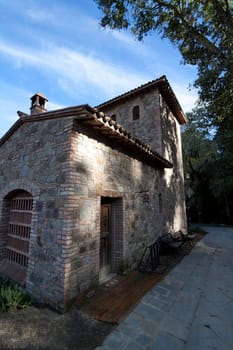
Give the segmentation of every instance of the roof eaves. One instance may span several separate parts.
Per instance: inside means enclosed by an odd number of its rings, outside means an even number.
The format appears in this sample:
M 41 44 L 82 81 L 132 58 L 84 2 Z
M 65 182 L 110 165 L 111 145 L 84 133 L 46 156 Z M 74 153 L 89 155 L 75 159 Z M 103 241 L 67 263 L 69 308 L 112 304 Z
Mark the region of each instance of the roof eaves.
M 9 140 L 10 136 L 14 134 L 14 133 L 23 123 L 22 119 L 18 119 L 10 128 L 3 136 L 0 140 L 0 146 L 2 146 L 7 140 L 8 138 Z
M 131 136 L 131 134 L 118 123 L 97 109 L 86 104 L 78 106 L 65 108 L 58 110 L 37 114 L 32 116 L 19 111 L 17 112 L 20 117 L 0 140 L 0 146 L 4 144 L 7 140 L 22 124 L 37 121 L 42 121 L 48 119 L 71 117 L 87 125 L 90 125 L 93 129 L 97 129 L 99 133 L 119 144 L 126 150 L 131 149 L 131 152 L 138 155 L 146 160 L 153 165 L 165 168 L 172 168 L 174 165 L 164 158 L 158 153 L 153 150 L 148 146 L 144 144 L 138 139 Z
M 27 123 L 38 121 L 42 121 L 46 120 L 51 119 L 66 117 L 71 117 L 76 115 L 82 112 L 83 111 L 87 111 L 88 113 L 92 113 L 96 110 L 95 109 L 87 104 L 76 106 L 75 106 L 47 112 L 39 113 L 34 115 L 30 115 L 20 111 L 17 111 L 19 118 L 10 128 L 0 139 L 0 146 L 2 146 L 14 133 L 22 124 Z
M 119 124 L 110 117 L 109 117 L 102 112 L 95 109 L 95 113 L 88 115 L 88 117 L 84 115 L 75 117 L 75 119 L 84 124 L 90 126 L 94 129 L 98 129 L 98 134 L 102 134 L 106 137 L 110 139 L 114 139 L 114 143 L 117 143 L 123 146 L 127 150 L 131 149 L 133 153 L 143 157 L 152 164 L 164 168 L 171 168 L 173 167 L 172 163 L 165 159 L 160 154 L 153 150 L 148 146 L 141 142 L 139 139 L 132 137 L 130 133 Z

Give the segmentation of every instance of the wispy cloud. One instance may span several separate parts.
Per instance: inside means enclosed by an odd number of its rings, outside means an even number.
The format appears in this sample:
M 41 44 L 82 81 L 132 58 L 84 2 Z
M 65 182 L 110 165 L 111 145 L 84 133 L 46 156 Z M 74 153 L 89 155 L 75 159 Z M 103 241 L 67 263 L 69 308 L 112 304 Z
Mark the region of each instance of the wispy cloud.
M 104 95 L 109 96 L 131 88 L 147 80 L 146 75 L 127 71 L 124 71 L 121 67 L 99 59 L 93 55 L 86 55 L 83 53 L 55 46 L 49 47 L 44 51 L 40 48 L 22 47 L 0 41 L 0 53 L 8 56 L 20 67 L 24 65 L 29 65 L 44 72 L 45 70 L 56 79 L 59 84 L 62 82 L 61 88 L 63 88 L 63 83 L 66 87 L 66 92 L 69 92 L 71 96 L 75 88 L 89 84 L 91 84 L 102 91 Z
M 98 25 L 98 11 L 95 3 L 91 0 L 67 3 L 62 0 L 43 3 L 33 0 L 26 0 L 19 4 L 17 0 L 6 1 L 0 0 L 1 8 L 0 62 L 9 74 L 2 74 L 0 86 L 0 113 L 1 119 L 0 132 L 14 120 L 17 109 L 28 110 L 29 97 L 39 90 L 47 95 L 49 100 L 56 99 L 48 104 L 48 110 L 62 108 L 63 104 L 70 105 L 85 103 L 96 105 L 108 99 L 116 96 L 162 75 L 166 74 L 185 112 L 191 110 L 196 99 L 196 92 L 187 90 L 189 79 L 192 74 L 191 69 L 188 73 L 173 64 L 174 60 L 170 53 L 171 45 L 155 37 L 146 39 L 143 43 L 137 41 L 129 32 L 104 30 Z M 177 63 L 180 58 L 177 54 Z
M 5 83 L 0 81 L 0 88 L 1 92 L 0 97 L 0 121 L 1 119 L 0 128 L 0 138 L 3 136 L 4 132 L 8 130 L 18 118 L 17 114 L 17 110 L 15 110 L 17 104 L 19 110 L 20 109 L 26 111 L 27 111 L 29 106 L 29 97 L 31 96 L 30 92 L 23 89 L 20 89 L 10 84 Z
M 97 18 L 94 18 L 90 16 L 82 10 L 78 3 L 69 3 L 68 7 L 66 2 L 59 1 L 53 2 L 44 2 L 42 7 L 38 1 L 23 0 L 25 1 L 18 7 L 18 0 L 11 0 L 9 5 L 15 12 L 19 16 L 25 20 L 30 22 L 34 25 L 42 24 L 48 26 L 51 32 L 54 30 L 56 31 L 63 30 L 63 34 L 68 33 L 74 35 L 81 33 L 86 33 L 95 32 L 99 26 Z M 93 0 L 93 8 L 97 8 Z
M 129 50 L 129 49 L 134 50 L 134 54 L 140 52 L 140 55 L 150 55 L 151 57 L 151 53 L 146 46 L 144 46 L 142 42 L 140 42 L 132 35 L 128 32 L 121 30 L 109 30 L 108 32 L 112 37 L 115 40 L 123 45 Z
M 68 106 L 62 105 L 62 104 L 51 101 L 48 101 L 47 108 L 47 110 L 52 111 L 50 110 L 54 110 L 61 109 L 66 107 Z
M 17 111 L 18 110 L 24 111 L 26 113 L 30 113 L 29 106 L 30 108 L 30 98 L 36 91 L 25 90 L 27 89 L 17 87 L 11 84 L 6 83 L 1 81 L 0 84 L 0 92 L 1 90 L 0 99 L 0 121 L 1 119 L 0 128 L 0 138 L 3 136 L 4 132 L 8 130 L 18 118 Z M 65 106 L 55 101 L 50 101 L 48 104 L 48 110 L 52 110 L 61 108 L 65 107 Z
M 26 16 L 31 20 L 35 22 L 45 22 L 50 24 L 56 24 L 58 23 L 58 19 L 57 16 L 56 16 L 50 12 L 37 8 L 28 8 L 27 10 L 22 13 Z
M 12 44 L 12 45 L 7 43 L 3 41 L 0 41 L 0 52 L 3 54 L 8 56 L 14 60 L 14 61 L 17 65 L 19 67 L 23 64 L 37 65 L 42 65 L 44 60 L 42 57 L 40 52 L 39 51 L 37 55 L 32 54 L 30 49 L 26 50 L 27 49 L 22 49 L 22 47 L 18 47 Z
M 182 82 L 183 81 L 177 81 L 172 84 L 171 84 L 174 91 L 178 100 L 180 103 L 182 108 L 185 113 L 189 112 L 193 109 L 195 104 L 197 100 L 197 93 L 194 89 L 190 91 L 188 88 L 187 84 Z

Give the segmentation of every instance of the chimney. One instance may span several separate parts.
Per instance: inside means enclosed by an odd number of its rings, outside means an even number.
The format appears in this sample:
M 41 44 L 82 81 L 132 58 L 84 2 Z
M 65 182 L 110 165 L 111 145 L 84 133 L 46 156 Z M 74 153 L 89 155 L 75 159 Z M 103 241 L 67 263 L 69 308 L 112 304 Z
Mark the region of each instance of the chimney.
M 31 97 L 31 115 L 33 115 L 46 112 L 47 111 L 45 107 L 46 103 L 47 101 L 48 103 L 48 99 L 40 93 L 37 93 Z

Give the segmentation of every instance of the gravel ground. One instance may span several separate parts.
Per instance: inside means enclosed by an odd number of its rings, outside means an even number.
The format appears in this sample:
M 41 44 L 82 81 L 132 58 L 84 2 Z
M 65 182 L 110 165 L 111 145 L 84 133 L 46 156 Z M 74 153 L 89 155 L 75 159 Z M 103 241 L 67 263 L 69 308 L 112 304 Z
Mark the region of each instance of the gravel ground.
M 22 350 L 20 349 L 35 350 L 91 350 L 100 345 L 108 333 L 112 330 L 113 326 L 108 324 L 97 321 L 84 314 L 80 313 L 77 308 L 73 308 L 68 312 L 64 314 L 60 314 L 46 307 L 40 308 L 32 306 L 25 309 L 14 312 L 8 312 L 0 313 L 0 350 L 12 349 Z

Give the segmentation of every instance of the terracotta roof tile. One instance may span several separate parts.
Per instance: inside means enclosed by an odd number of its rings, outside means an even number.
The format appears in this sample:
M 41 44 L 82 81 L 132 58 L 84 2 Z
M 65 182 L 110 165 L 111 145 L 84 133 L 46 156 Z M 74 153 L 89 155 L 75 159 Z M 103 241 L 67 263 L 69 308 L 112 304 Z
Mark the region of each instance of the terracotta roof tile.
M 86 125 L 97 131 L 97 133 L 102 135 L 110 140 L 114 142 L 114 144 L 121 145 L 125 152 L 144 160 L 151 165 L 162 168 L 172 168 L 172 164 L 158 153 L 153 150 L 147 145 L 143 144 L 139 139 L 132 137 L 130 133 L 119 124 L 101 111 L 88 105 L 79 105 L 81 106 L 70 107 L 53 111 L 32 115 L 28 115 L 22 112 L 18 112 L 19 118 L 15 123 L 0 140 L 0 145 L 1 147 L 21 125 L 25 123 L 30 123 L 35 121 L 39 122 L 44 120 L 70 117 L 77 121 Z

